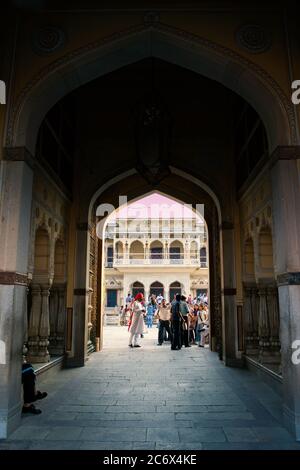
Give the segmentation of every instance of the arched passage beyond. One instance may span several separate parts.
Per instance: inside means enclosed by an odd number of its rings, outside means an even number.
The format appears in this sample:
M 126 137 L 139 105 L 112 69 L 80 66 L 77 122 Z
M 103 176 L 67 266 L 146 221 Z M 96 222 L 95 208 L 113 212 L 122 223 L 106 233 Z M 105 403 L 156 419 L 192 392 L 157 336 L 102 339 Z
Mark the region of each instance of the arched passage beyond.
M 194 207 L 201 202 L 205 208 L 205 220 L 207 224 L 209 243 L 210 277 L 211 317 L 211 336 L 212 340 L 211 345 L 213 350 L 218 351 L 221 358 L 225 347 L 223 322 L 222 318 L 221 281 L 222 274 L 221 269 L 221 258 L 220 254 L 222 253 L 221 239 L 219 231 L 220 223 L 219 216 L 221 207 L 217 207 L 213 199 L 201 186 L 194 183 L 177 174 L 172 173 L 155 187 L 155 192 L 160 192 L 165 195 L 178 201 L 193 204 Z M 87 208 L 85 213 L 96 214 L 96 208 L 103 204 L 107 204 L 116 209 L 119 207 L 119 195 L 127 194 L 128 202 L 135 200 L 149 193 L 153 192 L 153 188 L 138 174 L 134 174 L 123 178 L 107 187 L 102 192 L 98 190 L 98 197 L 93 199 L 92 203 L 93 209 Z M 85 343 L 86 335 L 83 334 L 81 322 L 81 330 L 75 326 L 75 334 L 77 346 L 74 356 L 74 360 L 84 362 L 86 352 Z M 96 334 L 99 338 L 99 344 L 102 345 L 103 326 L 101 315 L 101 292 L 98 290 L 97 313 L 97 321 Z M 74 296 L 74 317 L 76 320 L 76 303 L 78 302 L 78 309 L 83 310 L 82 298 Z M 104 216 L 95 218 L 91 215 L 89 223 L 89 227 L 101 222 Z M 85 234 L 87 247 L 87 254 L 89 251 L 89 231 L 80 230 L 81 235 Z M 75 274 L 75 278 L 82 279 L 82 265 L 76 263 L 79 270 Z M 80 247 L 80 254 L 82 257 L 82 244 Z M 98 263 L 99 269 L 102 263 Z

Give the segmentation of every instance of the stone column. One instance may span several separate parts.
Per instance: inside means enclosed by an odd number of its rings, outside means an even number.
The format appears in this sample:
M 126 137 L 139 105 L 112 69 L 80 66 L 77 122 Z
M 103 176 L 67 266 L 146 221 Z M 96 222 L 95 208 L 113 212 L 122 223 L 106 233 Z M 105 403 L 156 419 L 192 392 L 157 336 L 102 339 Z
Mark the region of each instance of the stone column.
M 278 300 L 278 292 L 277 287 L 268 287 L 267 292 L 267 302 L 269 314 L 270 332 L 270 347 L 272 354 L 274 362 L 279 364 L 281 362 L 279 333 L 280 327 L 279 309 Z
M 184 260 L 188 263 L 186 264 L 190 264 L 190 244 L 188 240 L 186 240 L 184 247 L 184 254 L 183 252 Z
M 50 294 L 50 325 L 49 350 L 52 355 L 63 355 L 65 351 L 65 299 L 66 289 L 65 284 L 57 284 L 51 287 Z
M 84 366 L 87 359 L 88 329 L 88 298 L 89 292 L 87 271 L 88 267 L 87 264 L 88 248 L 89 230 L 88 223 L 78 223 L 76 233 L 75 267 L 74 278 L 73 318 L 72 352 L 66 357 L 66 365 L 70 367 Z
M 21 381 L 21 375 L 22 353 L 24 337 L 24 317 L 26 313 L 27 291 L 27 280 L 30 232 L 33 172 L 32 167 L 32 158 L 25 148 L 12 148 L 5 151 L 5 160 L 0 160 L 0 247 L 0 343 L 2 353 L 0 363 L 0 439 L 5 438 L 17 427 L 20 421 L 22 404 Z
M 124 251 L 124 259 L 123 263 L 126 265 L 129 264 L 129 246 L 127 241 L 125 242 Z
M 275 272 L 277 279 L 279 298 L 280 324 L 280 333 L 282 364 L 283 388 L 283 412 L 285 424 L 298 440 L 300 440 L 300 366 L 294 359 L 295 346 L 300 337 L 300 211 L 300 180 L 299 176 L 300 160 L 300 146 L 296 147 L 278 147 L 273 154 L 271 171 L 273 200 L 273 221 Z
M 258 290 L 257 286 L 251 288 L 251 307 L 253 323 L 253 344 L 254 348 L 253 353 L 257 355 L 258 353 L 259 341 L 258 334 L 258 330 L 259 308 L 259 299 Z
M 49 307 L 50 332 L 49 341 L 49 350 L 51 354 L 55 355 L 56 347 L 56 336 L 57 332 L 56 330 L 58 311 L 58 287 L 55 285 L 53 285 L 50 290 Z
M 244 290 L 245 294 L 244 313 L 244 323 L 245 345 L 245 350 L 247 355 L 257 355 L 258 351 L 257 336 L 257 329 L 256 306 L 256 288 L 249 285 L 245 285 Z
M 263 286 L 259 286 L 258 290 L 259 298 L 259 320 L 258 324 L 259 346 L 259 361 L 263 363 L 266 362 L 271 353 L 270 348 L 270 325 L 268 308 L 267 303 L 267 288 Z
M 39 345 L 38 358 L 38 362 L 49 362 L 50 356 L 48 349 L 49 341 L 50 330 L 49 313 L 49 306 L 50 284 L 41 284 L 41 294 L 42 300 L 40 321 L 39 330 Z
M 56 352 L 60 355 L 64 354 L 65 350 L 65 332 L 66 310 L 66 286 L 63 284 L 58 287 L 58 312 L 57 316 L 56 335 Z
M 144 247 L 144 256 L 145 260 L 148 260 L 149 258 L 149 245 L 148 241 L 146 241 Z
M 224 286 L 223 291 L 224 306 L 223 329 L 223 355 L 226 365 L 231 366 L 239 366 L 241 361 L 237 358 L 236 351 L 236 284 L 235 261 L 235 251 L 234 230 L 233 223 L 223 222 L 221 229 L 222 229 L 223 259 Z
M 169 242 L 170 241 L 166 240 L 164 242 L 164 258 L 169 261 L 166 261 L 168 264 L 170 259 L 169 250 Z
M 41 292 L 41 288 L 39 284 L 32 283 L 31 288 L 31 294 L 32 302 L 29 320 L 28 333 L 28 348 L 27 361 L 35 363 L 38 356 L 39 344 L 39 328 L 41 312 L 42 304 Z

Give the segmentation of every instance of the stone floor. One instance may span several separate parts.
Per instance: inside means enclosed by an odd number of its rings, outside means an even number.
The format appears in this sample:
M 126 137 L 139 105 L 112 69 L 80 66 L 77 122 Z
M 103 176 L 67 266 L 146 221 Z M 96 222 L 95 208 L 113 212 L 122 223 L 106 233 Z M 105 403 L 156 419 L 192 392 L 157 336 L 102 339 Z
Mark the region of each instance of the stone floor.
M 130 349 L 126 346 L 128 334 L 125 327 L 112 327 L 105 329 L 105 346 L 103 352 L 93 354 L 84 368 L 60 371 L 55 377 L 44 380 L 40 388 L 49 392 L 49 396 L 39 404 L 43 414 L 36 416 L 26 416 L 22 418 L 22 425 L 11 435 L 10 439 L 0 443 L 0 449 L 151 449 L 192 449 L 300 449 L 300 443 L 296 443 L 293 438 L 284 428 L 281 421 L 280 400 L 274 392 L 249 371 L 224 367 L 216 355 L 208 350 L 194 346 L 180 351 L 171 351 L 168 343 L 160 347 L 156 345 L 157 328 L 153 328 L 145 337 L 142 348 Z

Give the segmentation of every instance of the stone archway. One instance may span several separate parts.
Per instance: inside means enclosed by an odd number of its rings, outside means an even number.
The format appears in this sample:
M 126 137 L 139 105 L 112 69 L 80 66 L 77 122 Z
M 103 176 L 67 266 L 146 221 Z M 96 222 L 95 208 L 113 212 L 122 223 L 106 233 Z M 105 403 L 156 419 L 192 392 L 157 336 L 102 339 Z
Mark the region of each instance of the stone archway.
M 75 89 L 102 75 L 147 57 L 151 56 L 165 60 L 215 80 L 234 91 L 251 104 L 261 117 L 267 130 L 270 152 L 280 145 L 289 145 L 296 142 L 296 126 L 292 104 L 278 84 L 264 69 L 230 49 L 201 37 L 177 28 L 156 22 L 150 24 L 141 24 L 130 28 L 120 33 L 116 33 L 91 44 L 86 45 L 56 60 L 39 71 L 17 96 L 9 114 L 6 138 L 6 147 L 25 147 L 34 155 L 39 126 L 47 112 L 56 102 Z
M 223 226 L 219 219 L 220 206 L 217 207 L 211 195 L 201 188 L 200 180 L 197 187 L 196 183 L 187 182 L 182 176 L 172 173 L 160 183 L 156 190 L 177 200 L 196 206 L 200 201 L 205 207 L 205 215 L 209 236 L 209 252 L 211 316 L 211 323 L 212 349 L 219 352 L 220 358 L 224 357 L 227 362 L 235 362 L 234 329 L 234 289 L 222 290 L 221 286 L 228 281 L 222 270 L 222 259 L 227 259 L 233 269 L 233 265 L 230 261 L 231 254 L 227 247 L 227 243 L 222 247 L 222 234 L 223 230 L 231 231 L 232 227 Z M 111 207 L 111 210 L 119 207 L 119 195 L 123 194 L 126 188 L 128 202 L 154 191 L 152 187 L 146 184 L 144 179 L 140 175 L 136 174 L 131 176 L 126 175 L 118 181 L 112 181 L 110 186 L 107 182 L 104 188 L 98 190 L 90 205 L 86 210 L 90 215 L 89 224 L 78 228 L 77 245 L 80 254 L 79 259 L 76 263 L 75 282 L 85 282 L 79 286 L 75 284 L 74 311 L 75 326 L 74 331 L 74 356 L 69 358 L 71 364 L 83 365 L 86 357 L 86 313 L 84 317 L 81 312 L 86 311 L 86 294 L 88 289 L 87 278 L 85 271 L 86 262 L 82 256 L 83 243 L 86 248 L 84 252 L 89 254 L 89 228 L 98 223 L 102 224 L 106 214 L 94 221 L 94 216 L 97 207 L 103 204 L 107 207 Z M 102 344 L 102 334 L 103 323 L 101 317 L 102 293 L 98 289 L 97 310 L 97 324 L 96 328 L 100 349 Z M 100 239 L 98 250 L 98 260 L 102 255 L 102 243 Z M 98 279 L 101 274 L 101 261 L 98 265 Z M 228 268 L 226 275 L 231 275 Z

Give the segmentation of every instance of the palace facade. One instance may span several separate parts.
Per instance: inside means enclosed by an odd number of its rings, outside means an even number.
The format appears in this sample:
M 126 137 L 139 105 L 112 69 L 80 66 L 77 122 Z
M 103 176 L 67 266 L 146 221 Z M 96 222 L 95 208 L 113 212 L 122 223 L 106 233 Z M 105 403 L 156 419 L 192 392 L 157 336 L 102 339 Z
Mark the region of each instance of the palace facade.
M 146 299 L 152 294 L 161 295 L 169 301 L 178 293 L 195 296 L 208 291 L 209 284 L 207 248 L 208 246 L 207 233 L 204 222 L 198 217 L 182 219 L 152 219 L 148 220 L 130 219 L 118 219 L 107 224 L 105 238 L 106 242 L 105 269 L 104 273 L 106 290 L 105 305 L 105 311 L 108 318 L 114 312 L 118 311 L 118 307 L 124 305 L 128 293 L 134 295 L 138 292 L 143 292 Z

